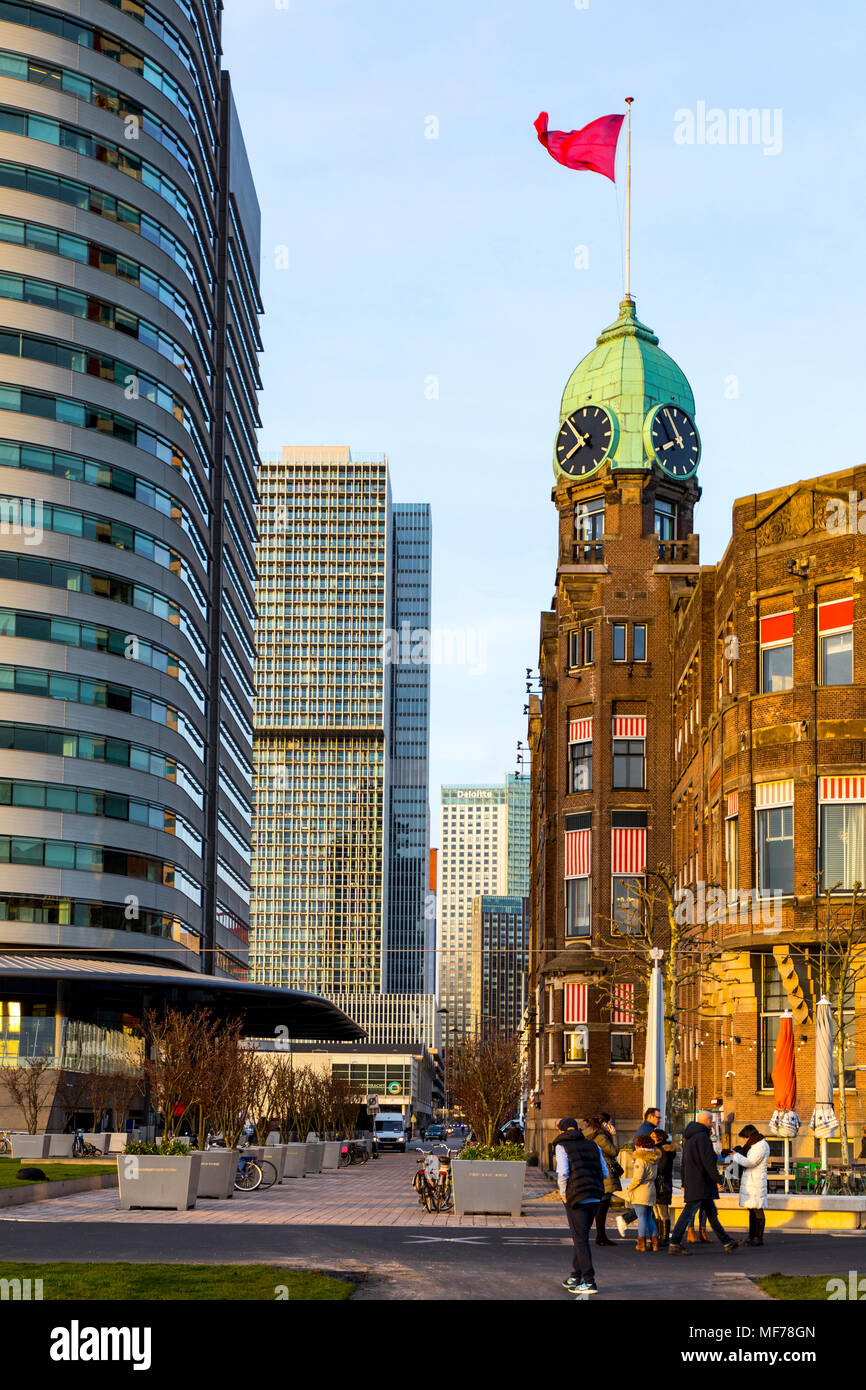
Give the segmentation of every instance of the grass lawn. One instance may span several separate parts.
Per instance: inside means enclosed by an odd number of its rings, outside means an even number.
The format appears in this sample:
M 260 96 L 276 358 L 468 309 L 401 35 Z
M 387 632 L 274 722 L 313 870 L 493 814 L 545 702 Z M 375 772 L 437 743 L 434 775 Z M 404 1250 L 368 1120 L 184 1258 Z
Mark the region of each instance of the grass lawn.
M 802 1276 L 774 1273 L 768 1276 L 757 1278 L 755 1281 L 763 1291 L 773 1298 L 792 1301 L 828 1301 L 827 1283 L 834 1275 Z
M 1 1262 L 0 1279 L 42 1279 L 44 1301 L 86 1300 L 137 1301 L 209 1300 L 253 1301 L 275 1301 L 279 1288 L 281 1299 L 311 1301 L 339 1301 L 348 1299 L 354 1291 L 354 1284 L 315 1272 L 299 1271 L 264 1265 L 219 1265 L 55 1262 L 47 1264 Z
M 58 1181 L 71 1178 L 78 1178 L 116 1171 L 116 1162 L 111 1162 L 37 1159 L 20 1159 L 2 1156 L 0 1160 L 0 1188 L 23 1187 L 29 1184 L 32 1180 L 18 1180 L 16 1175 L 20 1166 L 40 1168 L 48 1181 Z

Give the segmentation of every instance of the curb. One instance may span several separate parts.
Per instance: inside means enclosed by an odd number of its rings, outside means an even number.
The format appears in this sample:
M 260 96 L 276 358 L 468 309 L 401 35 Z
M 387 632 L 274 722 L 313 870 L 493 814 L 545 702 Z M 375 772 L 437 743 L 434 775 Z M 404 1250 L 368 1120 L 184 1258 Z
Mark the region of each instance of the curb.
M 0 1209 L 24 1205 L 29 1203 L 63 1197 L 79 1193 L 113 1187 L 117 1187 L 118 1181 L 116 1173 L 92 1175 L 78 1179 L 38 1182 L 19 1189 L 8 1188 L 0 1190 Z

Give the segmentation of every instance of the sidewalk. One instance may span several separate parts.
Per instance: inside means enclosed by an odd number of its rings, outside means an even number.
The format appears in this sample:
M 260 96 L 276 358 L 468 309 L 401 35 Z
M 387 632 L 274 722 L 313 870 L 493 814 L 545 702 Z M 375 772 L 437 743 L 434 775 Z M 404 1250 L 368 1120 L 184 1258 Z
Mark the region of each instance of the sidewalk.
M 470 1216 L 459 1218 L 452 1214 L 429 1214 L 420 1206 L 411 1185 L 417 1167 L 414 1155 L 385 1155 L 364 1165 L 290 1180 L 265 1191 L 246 1194 L 237 1191 L 231 1200 L 200 1199 L 196 1208 L 189 1211 L 143 1210 L 121 1211 L 116 1190 L 90 1192 L 27 1205 L 26 1212 L 9 1211 L 6 1219 L 48 1223 L 93 1222 L 229 1225 L 448 1226 L 531 1227 L 563 1228 L 564 1220 L 558 1196 L 554 1201 L 536 1200 L 555 1192 L 550 1180 L 536 1168 L 527 1168 L 522 1218 L 514 1219 L 507 1216 Z

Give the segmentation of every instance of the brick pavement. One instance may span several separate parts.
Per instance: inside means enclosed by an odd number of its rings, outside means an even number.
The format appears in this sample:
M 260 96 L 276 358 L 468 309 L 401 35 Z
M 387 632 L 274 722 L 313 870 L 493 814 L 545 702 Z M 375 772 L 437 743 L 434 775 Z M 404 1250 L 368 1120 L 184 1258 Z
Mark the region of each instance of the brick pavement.
M 414 1154 L 385 1155 L 364 1165 L 290 1180 L 265 1191 L 246 1194 L 237 1191 L 231 1201 L 203 1199 L 190 1211 L 143 1210 L 121 1211 L 117 1191 L 111 1189 L 29 1204 L 26 1208 L 11 1209 L 5 1219 L 16 1221 L 58 1223 L 91 1222 L 228 1225 L 447 1226 L 563 1228 L 565 1224 L 560 1202 L 543 1200 L 555 1191 L 549 1179 L 536 1168 L 527 1168 L 522 1217 L 468 1216 L 460 1218 L 452 1213 L 429 1214 L 420 1207 L 411 1185 L 416 1167 Z

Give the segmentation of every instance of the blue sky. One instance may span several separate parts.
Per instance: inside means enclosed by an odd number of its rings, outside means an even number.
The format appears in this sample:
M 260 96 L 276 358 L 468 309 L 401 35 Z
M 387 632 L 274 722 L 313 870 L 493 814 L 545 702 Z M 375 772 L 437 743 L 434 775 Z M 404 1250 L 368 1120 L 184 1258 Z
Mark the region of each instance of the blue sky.
M 537 662 L 539 615 L 554 591 L 555 539 L 551 459 L 560 398 L 568 376 L 616 313 L 623 286 L 624 137 L 616 186 L 598 175 L 563 170 L 538 145 L 532 122 L 546 108 L 552 129 L 576 128 L 634 98 L 632 288 L 639 312 L 692 382 L 703 445 L 698 523 L 705 563 L 720 558 L 735 496 L 862 461 L 862 251 L 864 215 L 863 9 L 855 0 L 837 0 L 828 11 L 796 0 L 694 5 L 683 0 L 588 0 L 441 0 L 435 5 L 373 0 L 227 0 L 223 41 L 263 213 L 263 451 L 290 444 L 332 443 L 389 455 L 394 499 L 433 504 L 434 628 L 464 630 L 473 661 L 433 668 L 431 817 L 436 843 L 440 782 L 501 780 L 524 733 L 524 668 Z M 781 111 L 781 150 L 767 155 L 761 144 L 677 143 L 677 111 L 696 111 L 715 108 Z M 587 268 L 575 267 L 575 247 L 588 249 Z

